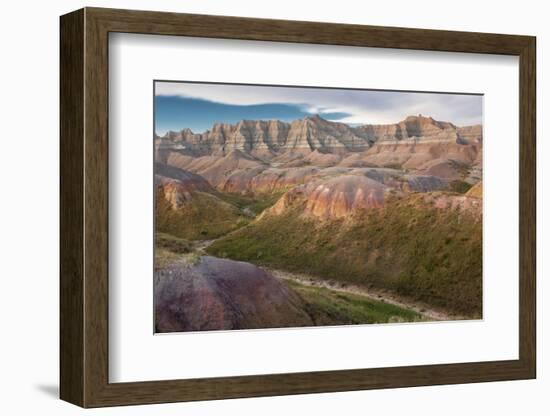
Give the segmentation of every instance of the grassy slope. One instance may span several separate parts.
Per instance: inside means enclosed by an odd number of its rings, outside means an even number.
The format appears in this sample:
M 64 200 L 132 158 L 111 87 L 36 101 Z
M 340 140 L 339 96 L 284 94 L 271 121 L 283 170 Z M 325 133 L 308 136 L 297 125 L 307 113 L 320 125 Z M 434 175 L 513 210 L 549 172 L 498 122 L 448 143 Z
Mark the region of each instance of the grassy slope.
M 257 215 L 267 208 L 274 204 L 282 193 L 276 193 L 251 196 L 217 192 L 216 193 L 194 192 L 191 201 L 178 209 L 172 209 L 166 200 L 159 195 L 156 199 L 156 231 L 168 234 L 189 240 L 204 240 L 217 238 L 245 225 L 251 220 L 251 216 Z
M 258 215 L 271 206 L 281 197 L 284 191 L 278 191 L 280 192 L 266 193 L 254 195 L 218 192 L 216 195 L 221 199 L 233 205 L 242 210 L 248 209 L 253 215 Z
M 467 214 L 461 214 L 453 210 L 440 210 L 422 203 L 419 197 L 413 195 L 407 199 L 390 201 L 384 209 L 358 213 L 349 221 L 342 220 L 320 223 L 316 220 L 302 218 L 299 206 L 280 216 L 267 216 L 215 242 L 207 251 L 212 254 L 293 271 L 303 272 L 325 278 L 390 289 L 433 305 L 446 308 L 452 312 L 472 316 L 481 316 L 482 263 L 481 224 Z
M 480 181 L 475 185 L 469 189 L 469 191 L 465 194 L 468 196 L 481 199 L 483 197 L 483 193 L 482 182 Z
M 357 295 L 331 290 L 330 289 L 307 286 L 294 282 L 288 281 L 289 286 L 301 297 L 304 302 L 307 313 L 314 321 L 316 325 L 370 324 L 377 323 L 420 321 L 421 317 L 413 311 L 407 310 L 396 306 Z
M 172 209 L 167 201 L 162 197 L 156 197 L 156 231 L 170 234 L 177 237 L 189 240 L 202 240 L 216 238 L 232 231 L 244 225 L 249 221 L 240 211 L 237 207 L 228 203 L 209 193 L 198 192 L 194 192 L 191 201 L 178 209 Z
M 188 241 L 163 233 L 156 233 L 155 238 L 155 255 L 154 262 L 155 268 L 162 268 L 175 261 L 183 254 L 191 253 L 192 249 L 192 245 Z
M 379 301 L 360 296 L 323 288 L 317 288 L 303 285 L 299 283 L 290 281 L 284 281 L 303 301 L 305 311 L 312 319 L 316 325 L 332 325 L 365 324 L 395 322 L 406 322 L 417 321 L 421 318 L 417 313 Z M 158 270 L 184 258 L 189 261 L 192 255 L 193 247 L 191 243 L 183 239 L 178 238 L 165 233 L 157 233 L 155 241 L 156 246 L 155 255 L 155 266 Z
M 192 244 L 186 240 L 181 238 L 178 238 L 168 234 L 160 232 L 157 232 L 155 236 L 155 244 L 157 248 L 161 248 L 166 249 L 176 254 L 181 254 L 188 253 L 192 251 Z

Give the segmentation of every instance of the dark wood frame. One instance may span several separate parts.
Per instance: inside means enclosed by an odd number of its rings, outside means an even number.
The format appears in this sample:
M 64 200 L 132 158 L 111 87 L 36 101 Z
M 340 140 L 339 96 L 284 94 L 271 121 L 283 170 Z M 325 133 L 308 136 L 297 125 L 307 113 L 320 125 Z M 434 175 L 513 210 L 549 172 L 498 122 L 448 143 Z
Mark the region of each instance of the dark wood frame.
M 275 20 L 92 8 L 85 8 L 63 16 L 60 20 L 61 110 L 61 173 L 60 312 L 60 395 L 63 400 L 85 407 L 137 404 L 358 390 L 368 389 L 525 379 L 536 378 L 535 231 L 536 212 L 535 143 L 536 111 L 536 41 L 534 37 L 522 36 Z M 117 32 L 340 45 L 511 55 L 519 56 L 520 74 L 520 143 L 520 181 L 519 356 L 518 360 L 348 370 L 128 383 L 108 383 L 108 36 L 109 32 Z

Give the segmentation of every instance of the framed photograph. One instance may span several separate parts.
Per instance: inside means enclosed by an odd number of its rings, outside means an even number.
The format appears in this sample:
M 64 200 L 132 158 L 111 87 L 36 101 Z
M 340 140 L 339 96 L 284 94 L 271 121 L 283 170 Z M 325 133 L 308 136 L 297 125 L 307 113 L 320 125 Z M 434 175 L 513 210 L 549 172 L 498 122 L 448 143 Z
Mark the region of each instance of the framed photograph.
M 525 379 L 536 378 L 535 279 L 535 37 L 91 8 L 61 16 L 61 305 L 60 398 L 83 407 L 93 407 Z

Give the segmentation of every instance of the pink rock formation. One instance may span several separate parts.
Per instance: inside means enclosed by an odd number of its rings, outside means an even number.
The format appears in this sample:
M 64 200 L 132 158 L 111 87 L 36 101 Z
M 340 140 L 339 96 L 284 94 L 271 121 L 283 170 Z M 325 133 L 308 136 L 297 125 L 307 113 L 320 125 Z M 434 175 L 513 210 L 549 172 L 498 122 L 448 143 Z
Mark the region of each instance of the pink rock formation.
M 244 120 L 234 125 L 218 123 L 205 133 L 195 134 L 188 129 L 177 132 L 169 132 L 163 137 L 155 137 L 157 161 L 201 175 L 213 186 L 222 191 L 241 193 L 256 193 L 276 191 L 317 179 L 330 168 L 337 167 L 347 169 L 337 174 L 349 173 L 355 168 L 390 167 L 401 171 L 398 176 L 408 173 L 420 176 L 437 177 L 445 183 L 459 178 L 474 184 L 482 178 L 482 126 L 457 127 L 452 123 L 437 121 L 430 117 L 411 116 L 396 124 L 351 127 L 345 124 L 328 121 L 318 116 L 314 116 L 288 123 L 275 120 L 267 121 Z M 405 186 L 402 180 L 387 182 L 386 178 L 384 183 L 405 190 L 418 190 L 426 187 Z M 432 189 L 441 189 L 441 184 Z
M 166 199 L 174 209 L 179 208 L 192 199 L 192 192 L 199 191 L 210 192 L 214 190 L 207 181 L 200 176 L 193 173 L 178 169 L 174 167 L 156 163 L 155 166 L 155 183 L 157 191 L 162 193 Z
M 303 202 L 303 214 L 321 218 L 343 218 L 355 210 L 377 208 L 382 206 L 389 190 L 385 185 L 365 176 L 357 175 L 343 175 L 331 179 L 315 181 L 294 188 L 288 192 L 268 211 L 272 214 L 279 215 L 297 202 Z

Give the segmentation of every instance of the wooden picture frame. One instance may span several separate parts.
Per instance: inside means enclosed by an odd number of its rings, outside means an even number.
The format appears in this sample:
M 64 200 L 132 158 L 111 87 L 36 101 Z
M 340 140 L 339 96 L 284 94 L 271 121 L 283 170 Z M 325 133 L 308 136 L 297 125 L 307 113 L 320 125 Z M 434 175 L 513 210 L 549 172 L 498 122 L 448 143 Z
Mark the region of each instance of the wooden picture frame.
M 61 107 L 61 154 L 60 341 L 60 395 L 62 399 L 83 407 L 93 407 L 327 392 L 536 378 L 536 307 L 535 303 L 536 195 L 535 143 L 536 113 L 535 65 L 536 42 L 534 37 L 522 36 L 276 20 L 92 8 L 86 8 L 62 16 L 60 21 Z M 108 374 L 108 47 L 109 32 L 115 32 L 355 46 L 510 55 L 519 56 L 520 181 L 519 352 L 519 359 L 515 360 L 281 374 L 123 383 L 109 383 Z

